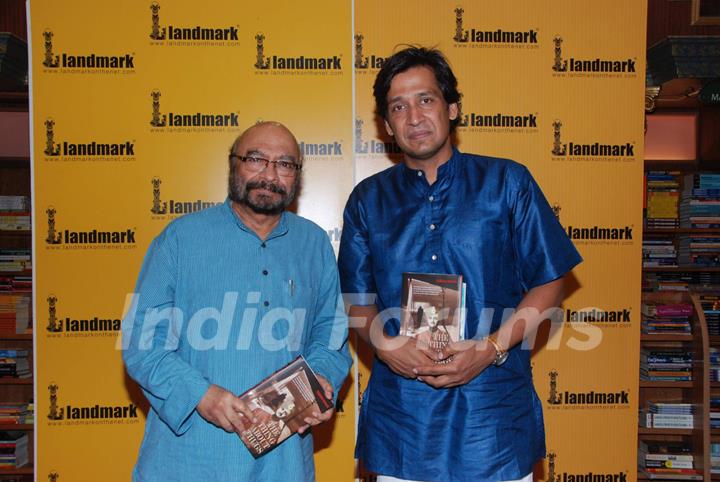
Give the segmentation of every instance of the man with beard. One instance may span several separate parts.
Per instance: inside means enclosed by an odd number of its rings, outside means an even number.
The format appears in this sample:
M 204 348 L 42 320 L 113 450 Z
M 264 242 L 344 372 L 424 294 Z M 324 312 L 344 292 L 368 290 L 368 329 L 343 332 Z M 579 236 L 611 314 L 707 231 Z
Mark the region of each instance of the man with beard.
M 542 407 L 532 383 L 529 346 L 522 341 L 532 338 L 547 309 L 557 307 L 563 296 L 563 276 L 582 260 L 527 169 L 514 161 L 459 152 L 452 144 L 451 132 L 460 120 L 460 96 L 455 75 L 440 51 L 411 46 L 387 58 L 376 78 L 374 91 L 377 113 L 403 153 L 403 162 L 364 180 L 353 191 L 346 206 L 339 258 L 343 292 L 358 294 L 349 312 L 359 335 L 373 346 L 376 356 L 360 412 L 356 454 L 367 469 L 378 474 L 378 482 L 394 480 L 437 481 L 532 481 L 532 467 L 545 453 Z M 440 353 L 399 334 L 393 308 L 400 307 L 403 272 L 462 274 L 466 286 L 466 340 L 451 343 Z M 384 338 L 383 325 L 392 338 Z
M 347 320 L 340 308 L 339 283 L 334 254 L 325 231 L 313 223 L 287 211 L 300 181 L 301 159 L 298 143 L 288 129 L 278 123 L 264 122 L 247 129 L 233 144 L 229 157 L 229 195 L 226 203 L 173 220 L 149 247 L 138 281 L 135 298 L 123 324 L 123 356 L 129 375 L 140 384 L 151 406 L 138 460 L 133 473 L 133 481 L 179 481 L 314 480 L 312 436 L 294 436 L 256 461 L 238 437 L 244 424 L 255 419 L 252 410 L 237 397 L 301 353 L 318 376 L 328 398 L 339 390 L 351 363 L 347 348 Z M 333 411 L 308 417 L 300 431 L 329 419 Z

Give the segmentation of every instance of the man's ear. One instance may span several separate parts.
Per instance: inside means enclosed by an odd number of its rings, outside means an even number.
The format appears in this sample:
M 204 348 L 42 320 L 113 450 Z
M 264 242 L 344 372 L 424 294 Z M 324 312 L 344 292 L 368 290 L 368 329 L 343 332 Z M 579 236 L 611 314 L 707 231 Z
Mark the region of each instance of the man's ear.
M 458 103 L 451 103 L 453 104 L 449 104 L 448 109 L 449 118 L 450 120 L 454 120 L 458 118 L 459 112 L 459 107 Z
M 387 121 L 388 120 L 384 120 L 384 123 L 387 134 L 392 137 L 394 134 L 390 125 Z

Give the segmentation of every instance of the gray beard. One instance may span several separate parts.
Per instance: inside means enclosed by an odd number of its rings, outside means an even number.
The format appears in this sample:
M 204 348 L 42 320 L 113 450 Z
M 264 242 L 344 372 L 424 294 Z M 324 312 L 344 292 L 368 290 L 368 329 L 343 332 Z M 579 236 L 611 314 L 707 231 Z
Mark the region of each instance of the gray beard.
M 258 214 L 271 215 L 276 215 L 280 214 L 291 204 L 294 199 L 298 182 L 297 180 L 292 184 L 289 194 L 281 185 L 265 181 L 249 181 L 243 185 L 234 175 L 229 176 L 228 191 L 230 199 L 235 202 L 246 206 Z M 257 189 L 265 189 L 280 194 L 280 199 L 274 201 L 268 197 L 262 196 L 253 200 L 250 195 L 252 191 Z

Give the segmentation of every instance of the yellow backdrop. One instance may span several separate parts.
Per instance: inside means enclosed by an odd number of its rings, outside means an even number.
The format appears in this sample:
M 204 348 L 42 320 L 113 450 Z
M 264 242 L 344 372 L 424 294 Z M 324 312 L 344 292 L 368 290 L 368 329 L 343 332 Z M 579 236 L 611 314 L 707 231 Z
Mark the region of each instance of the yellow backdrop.
M 225 200 L 228 146 L 241 130 L 260 119 L 284 121 L 301 141 L 307 161 L 297 211 L 323 226 L 337 249 L 345 200 L 356 182 L 390 165 L 398 147 L 379 134 L 370 88 L 381 62 L 400 44 L 417 43 L 441 48 L 449 57 L 463 92 L 463 124 L 457 132 L 461 150 L 513 158 L 529 166 L 586 260 L 576 271 L 565 318 L 539 337 L 543 342 L 533 359 L 536 387 L 545 404 L 549 459 L 537 477 L 552 482 L 563 474 L 618 474 L 635 479 L 635 457 L 639 313 L 645 3 L 610 0 L 601 4 L 561 0 L 549 4 L 523 0 L 501 2 L 377 0 L 250 3 L 220 0 L 201 6 L 188 0 L 135 0 L 107 6 L 86 0 L 30 0 L 36 292 L 37 475 L 43 479 L 56 472 L 63 481 L 128 480 L 141 436 L 147 405 L 136 386 L 126 376 L 115 345 L 126 294 L 132 291 L 144 251 L 154 236 L 173 218 Z M 362 352 L 345 392 L 336 422 L 316 431 L 318 479 L 329 481 L 356 478 L 353 456 L 357 395 L 367 381 L 367 353 Z M 614 315 L 587 319 L 587 310 L 594 307 Z M 327 59 L 308 67 L 306 59 Z M 611 394 L 598 403 L 594 394 Z

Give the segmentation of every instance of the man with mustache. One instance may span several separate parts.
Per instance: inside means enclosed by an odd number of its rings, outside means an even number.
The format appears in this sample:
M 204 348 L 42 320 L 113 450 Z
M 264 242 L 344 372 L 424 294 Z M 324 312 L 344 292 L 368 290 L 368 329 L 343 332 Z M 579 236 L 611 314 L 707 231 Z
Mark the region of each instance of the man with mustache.
M 131 308 L 123 323 L 124 358 L 128 373 L 142 388 L 151 405 L 143 441 L 133 475 L 133 481 L 236 481 L 261 480 L 314 481 L 312 436 L 294 436 L 256 460 L 237 436 L 256 415 L 238 396 L 301 354 L 316 373 L 328 398 L 338 392 L 351 363 L 346 344 L 348 320 L 338 308 L 340 290 L 335 257 L 326 233 L 317 225 L 285 210 L 292 202 L 300 181 L 302 162 L 297 140 L 283 124 L 265 121 L 247 129 L 233 144 L 229 156 L 228 199 L 223 204 L 173 220 L 150 246 L 139 277 L 135 309 Z M 301 432 L 332 417 L 333 410 L 307 417 Z
M 564 277 L 581 259 L 528 170 L 514 161 L 462 153 L 453 146 L 451 135 L 461 116 L 456 77 L 440 51 L 411 46 L 392 55 L 379 70 L 374 86 L 376 110 L 403 153 L 403 162 L 362 181 L 354 190 L 346 205 L 339 258 L 343 292 L 356 294 L 350 315 L 359 335 L 373 347 L 376 356 L 361 408 L 356 454 L 366 468 L 378 475 L 378 481 L 532 481 L 532 466 L 546 454 L 541 404 L 533 387 L 530 365 L 530 347 L 523 347 L 523 340 L 532 337 L 543 317 L 537 315 L 561 303 Z M 466 340 L 452 343 L 440 353 L 417 341 L 398 335 L 399 324 L 393 313 L 401 302 L 402 272 L 461 274 L 467 285 Z M 519 310 L 509 319 L 503 319 L 513 309 Z

